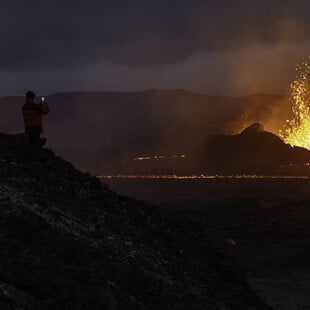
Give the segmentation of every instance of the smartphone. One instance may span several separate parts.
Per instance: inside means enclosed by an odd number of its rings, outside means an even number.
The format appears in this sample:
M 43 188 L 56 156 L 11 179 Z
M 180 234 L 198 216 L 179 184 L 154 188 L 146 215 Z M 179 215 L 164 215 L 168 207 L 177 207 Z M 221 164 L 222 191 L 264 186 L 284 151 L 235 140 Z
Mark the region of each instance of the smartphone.
M 45 97 L 41 97 L 41 102 L 44 103 L 45 101 Z

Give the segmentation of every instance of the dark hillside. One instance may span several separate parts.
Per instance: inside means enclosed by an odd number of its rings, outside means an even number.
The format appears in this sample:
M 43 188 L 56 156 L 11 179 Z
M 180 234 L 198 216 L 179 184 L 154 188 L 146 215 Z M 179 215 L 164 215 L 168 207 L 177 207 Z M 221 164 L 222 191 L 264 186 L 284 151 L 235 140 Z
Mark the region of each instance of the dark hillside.
M 310 151 L 304 148 L 298 147 L 293 147 L 286 143 L 279 137 L 270 132 L 265 131 L 261 124 L 255 123 L 237 135 L 218 135 L 210 136 L 206 144 L 205 157 L 205 166 L 209 168 L 209 171 L 216 171 L 216 173 L 225 174 L 229 173 L 238 174 L 244 173 L 274 175 L 282 174 L 291 175 L 309 175 Z
M 245 273 L 241 272 L 232 259 L 213 250 L 206 235 L 181 214 L 170 216 L 164 211 L 149 206 L 145 203 L 117 195 L 95 178 L 78 171 L 69 163 L 58 157 L 50 150 L 44 150 L 45 162 L 29 162 L 22 156 L 25 152 L 25 137 L 0 134 L 0 309 L 187 309 L 213 309 L 258 310 L 269 309 L 248 286 Z

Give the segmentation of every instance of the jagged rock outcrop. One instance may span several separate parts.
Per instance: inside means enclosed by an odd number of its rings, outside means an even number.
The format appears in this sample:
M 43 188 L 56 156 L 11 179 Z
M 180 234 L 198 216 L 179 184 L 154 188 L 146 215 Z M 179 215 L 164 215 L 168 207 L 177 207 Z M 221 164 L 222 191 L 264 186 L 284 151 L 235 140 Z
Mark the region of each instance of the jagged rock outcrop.
M 287 144 L 279 137 L 270 132 L 264 131 L 262 124 L 255 123 L 237 135 L 220 135 L 210 136 L 207 142 L 206 150 L 204 160 L 205 165 L 219 173 L 254 173 L 256 172 L 265 174 L 278 173 L 280 168 L 288 168 L 295 165 L 301 167 L 306 164 L 310 163 L 310 151 L 304 148 L 298 147 L 293 147 Z M 295 174 L 293 170 L 289 172 Z
M 262 124 L 258 123 L 255 123 L 245 129 L 241 132 L 241 135 L 252 135 L 259 134 L 264 132 L 264 128 Z
M 258 310 L 269 309 L 248 286 L 245 276 L 230 258 L 213 250 L 207 237 L 186 219 L 182 215 L 170 217 L 167 211 L 154 208 L 136 200 L 119 196 L 111 191 L 96 178 L 78 171 L 69 163 L 58 157 L 50 150 L 42 150 L 42 161 L 30 161 L 25 158 L 26 138 L 22 135 L 13 136 L 0 134 L 0 309 L 143 309 L 234 309 L 238 310 L 249 309 Z

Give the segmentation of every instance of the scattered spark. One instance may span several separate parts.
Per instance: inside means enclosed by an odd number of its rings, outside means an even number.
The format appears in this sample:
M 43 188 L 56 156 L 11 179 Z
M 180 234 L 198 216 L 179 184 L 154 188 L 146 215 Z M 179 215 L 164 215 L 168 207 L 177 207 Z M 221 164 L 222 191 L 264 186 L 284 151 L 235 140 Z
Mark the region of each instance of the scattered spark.
M 164 159 L 167 157 L 165 156 L 157 155 L 159 156 L 154 156 L 155 161 L 156 160 Z
M 286 124 L 283 131 L 280 129 L 279 135 L 284 141 L 292 146 L 297 146 L 306 148 L 310 150 L 310 56 L 295 67 L 297 72 L 296 79 L 291 83 L 290 88 L 290 98 L 289 98 L 292 103 L 292 117 L 290 120 L 286 120 Z
M 133 161 L 138 161 L 151 160 L 151 157 L 138 157 L 133 159 L 135 160 Z
M 188 156 L 184 155 L 172 155 L 171 158 L 174 159 L 181 158 L 185 158 Z

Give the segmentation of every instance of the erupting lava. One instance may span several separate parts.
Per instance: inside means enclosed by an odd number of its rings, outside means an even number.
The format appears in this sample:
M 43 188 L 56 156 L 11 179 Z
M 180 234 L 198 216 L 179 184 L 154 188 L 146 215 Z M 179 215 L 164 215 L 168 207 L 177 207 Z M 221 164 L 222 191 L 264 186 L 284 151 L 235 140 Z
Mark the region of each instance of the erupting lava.
M 287 121 L 284 131 L 280 131 L 280 135 L 283 140 L 287 143 L 293 146 L 298 146 L 310 149 L 310 56 L 306 59 L 296 67 L 297 75 L 295 80 L 290 86 L 290 99 L 292 103 L 292 113 L 293 115 L 291 119 Z

